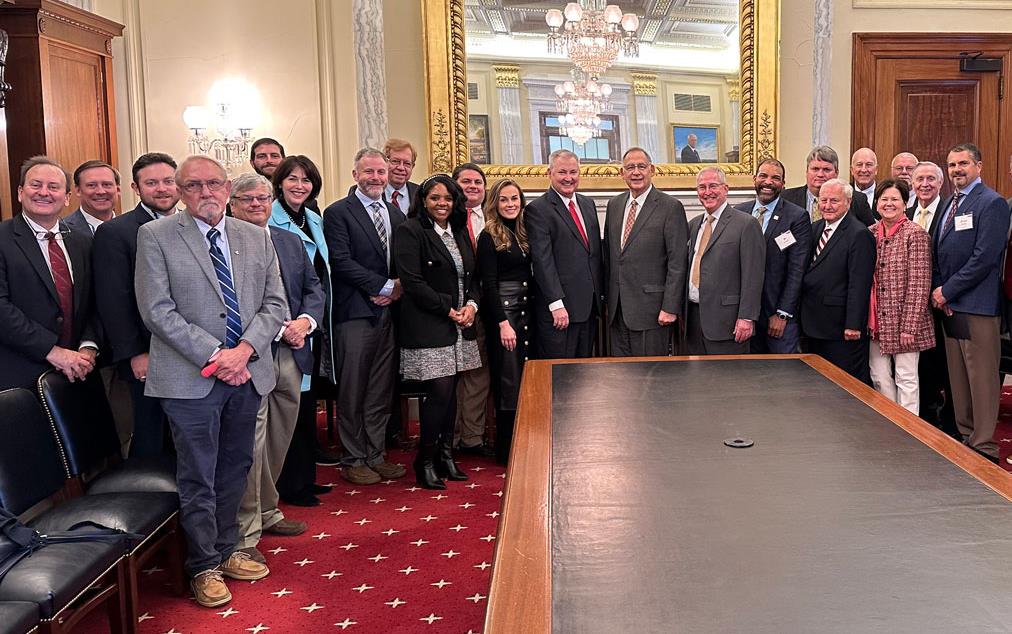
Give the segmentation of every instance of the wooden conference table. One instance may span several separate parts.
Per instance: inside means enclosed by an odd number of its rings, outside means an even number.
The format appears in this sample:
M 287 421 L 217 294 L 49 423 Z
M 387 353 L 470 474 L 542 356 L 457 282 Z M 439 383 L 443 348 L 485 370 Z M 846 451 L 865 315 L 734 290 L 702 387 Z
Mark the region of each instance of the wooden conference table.
M 754 357 L 615 359 L 529 362 L 525 373 L 497 543 L 485 634 L 617 632 L 1012 632 L 1012 479 L 1005 472 L 821 359 L 811 355 Z M 746 449 L 723 442 L 739 437 L 755 443 Z

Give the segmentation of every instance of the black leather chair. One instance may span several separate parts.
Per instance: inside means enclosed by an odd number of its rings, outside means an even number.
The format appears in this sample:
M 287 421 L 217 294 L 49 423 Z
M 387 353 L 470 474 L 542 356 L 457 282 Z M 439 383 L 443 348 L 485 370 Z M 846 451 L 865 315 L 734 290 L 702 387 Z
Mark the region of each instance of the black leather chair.
M 63 451 L 70 477 L 78 479 L 87 494 L 123 492 L 159 492 L 176 493 L 175 464 L 171 456 L 147 460 L 130 459 L 123 461 L 120 455 L 120 443 L 101 379 L 97 372 L 91 373 L 85 381 L 69 382 L 62 373 L 51 369 L 38 379 L 38 391 Z
M 82 522 L 90 522 L 144 536 L 139 542 L 130 544 L 124 564 L 126 569 L 120 584 L 125 613 L 128 617 L 127 632 L 136 628 L 136 583 L 140 569 L 156 552 L 164 550 L 169 556 L 169 571 L 178 570 L 177 589 L 182 585 L 182 542 L 178 525 L 178 494 L 163 492 L 123 492 L 86 495 L 66 498 L 66 493 L 73 490 L 64 479 L 69 475 L 65 462 L 61 463 L 62 451 L 49 419 L 33 395 L 34 408 L 23 406 L 23 413 L 15 419 L 8 419 L 5 406 L 0 400 L 0 462 L 11 477 L 0 478 L 0 506 L 19 516 L 44 501 L 56 501 L 55 506 L 28 520 L 27 524 L 43 533 L 65 531 Z M 26 443 L 25 451 L 9 453 L 8 443 Z M 33 456 L 31 460 L 24 460 L 27 455 Z
M 86 493 L 78 504 L 86 509 L 92 520 L 103 525 L 148 535 L 147 539 L 132 549 L 127 558 L 128 575 L 125 586 L 128 611 L 135 624 L 138 610 L 137 578 L 140 572 L 156 554 L 164 553 L 172 589 L 181 596 L 187 590 L 183 565 L 185 542 L 178 521 L 178 500 L 173 461 L 120 460 L 119 442 L 101 380 L 94 372 L 86 380 L 70 383 L 62 373 L 50 370 L 39 377 L 38 384 L 39 395 L 48 416 L 48 422 L 65 457 L 68 472 L 76 484 L 70 488 L 75 492 L 83 485 Z M 63 513 L 59 507 L 39 519 L 40 529 L 58 530 L 57 526 L 69 520 L 68 513 L 80 518 L 80 511 L 73 509 Z M 91 498 L 116 500 L 114 507 L 86 503 Z M 135 524 L 140 517 L 157 520 L 157 524 Z M 158 513 L 147 513 L 144 508 L 150 504 L 158 509 Z M 94 478 L 85 484 L 84 474 L 91 474 Z M 108 464 L 114 465 L 106 471 L 100 470 Z
M 124 542 L 55 543 L 40 549 L 14 566 L 0 581 L 0 602 L 30 602 L 37 605 L 37 615 L 45 632 L 69 633 L 84 616 L 101 606 L 106 608 L 112 633 L 125 630 L 126 594 L 120 591 L 120 583 L 126 574 Z M 0 392 L 0 507 L 18 515 L 61 492 L 65 481 L 65 475 L 56 441 L 46 428 L 45 415 L 33 393 L 19 388 Z
M 39 623 L 39 607 L 36 603 L 24 602 L 0 602 L 0 634 L 30 634 L 37 631 Z

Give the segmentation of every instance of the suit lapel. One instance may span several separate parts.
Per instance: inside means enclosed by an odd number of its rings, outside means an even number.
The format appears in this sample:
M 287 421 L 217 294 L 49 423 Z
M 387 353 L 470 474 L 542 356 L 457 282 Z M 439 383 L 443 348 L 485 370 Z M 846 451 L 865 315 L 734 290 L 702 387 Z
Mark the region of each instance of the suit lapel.
M 20 213 L 14 220 L 14 233 L 16 242 L 39 277 L 55 302 L 59 305 L 59 300 L 52 275 L 41 252 L 35 233 L 28 225 Z
M 548 196 L 555 210 L 562 218 L 564 223 L 569 229 L 576 239 L 586 248 L 588 247 L 568 208 L 558 193 L 553 189 L 549 189 Z M 581 216 L 583 214 L 582 209 L 580 209 Z
M 383 249 L 374 223 L 371 216 L 371 212 L 367 210 L 360 200 L 356 196 L 352 196 L 350 201 L 352 216 L 358 221 L 366 235 L 368 235 L 371 243 L 376 251 L 385 259 L 386 255 Z M 391 231 L 394 225 L 391 221 Z M 390 242 L 390 236 L 388 236 L 388 245 Z
M 609 206 L 608 215 L 606 218 L 606 230 L 608 233 L 609 242 L 615 246 L 615 250 L 619 252 L 623 250 L 621 243 L 621 237 L 624 231 L 624 223 L 623 219 L 624 211 L 630 195 L 628 191 L 615 198 L 613 203 Z
M 190 250 L 201 269 L 217 294 L 224 301 L 216 274 L 214 270 L 207 244 L 193 218 L 186 211 L 177 212 L 178 218 L 177 230 L 181 238 Z
M 240 301 L 241 306 L 243 284 L 245 277 L 246 263 L 248 258 L 247 253 L 249 247 L 243 233 L 234 228 L 234 220 L 226 219 L 225 228 L 228 238 L 229 245 L 233 286 Z
M 848 211 L 848 213 L 836 228 L 831 234 L 825 246 L 812 263 L 812 267 L 816 266 L 826 259 L 827 256 L 840 241 L 838 237 L 847 227 L 848 223 L 851 222 L 851 215 Z M 816 240 L 816 249 L 818 244 L 818 240 L 821 239 L 821 233 L 826 229 L 824 224 Z
M 425 228 L 425 234 L 432 245 L 434 245 L 436 251 L 449 263 L 451 267 L 455 266 L 452 256 L 443 240 L 437 232 L 434 225 Z
M 728 204 L 721 213 L 721 215 L 712 231 L 710 239 L 703 254 L 704 257 L 708 251 L 719 238 L 730 221 L 730 214 L 736 211 Z
M 782 196 L 775 208 L 767 211 L 771 216 L 763 236 L 768 240 L 775 240 L 776 236 L 777 236 L 784 232 L 780 230 L 780 226 L 783 221 L 781 216 L 784 203 L 785 202 Z
M 88 276 L 88 263 L 85 256 L 85 247 L 79 235 L 70 232 L 64 235 L 64 241 L 71 263 L 74 278 L 73 287 L 74 310 L 76 314 L 80 308 L 86 305 L 87 284 L 80 282 Z

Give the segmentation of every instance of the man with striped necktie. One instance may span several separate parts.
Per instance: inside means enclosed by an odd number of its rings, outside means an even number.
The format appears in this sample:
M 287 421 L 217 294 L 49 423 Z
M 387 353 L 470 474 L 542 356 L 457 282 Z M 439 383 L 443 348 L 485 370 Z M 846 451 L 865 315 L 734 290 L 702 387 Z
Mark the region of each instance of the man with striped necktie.
M 198 604 L 209 608 L 227 603 L 232 597 L 221 576 L 254 581 L 268 575 L 267 567 L 234 550 L 238 535 L 238 508 L 252 460 L 255 423 L 262 396 L 273 390 L 276 380 L 271 347 L 289 313 L 274 247 L 267 232 L 251 224 L 224 216 L 231 185 L 223 165 L 206 156 L 191 156 L 180 164 L 175 179 L 186 211 L 146 223 L 138 231 L 135 282 L 138 310 L 151 335 L 145 395 L 160 398 L 172 432 L 177 452 L 177 477 L 182 523 L 189 547 L 185 566 Z
M 856 216 L 850 212 L 854 190 L 851 185 L 835 178 L 823 183 L 819 191 L 818 207 L 821 217 L 812 227 L 812 256 L 802 283 L 802 298 L 800 308 L 800 321 L 803 333 L 808 339 L 808 351 L 822 356 L 856 378 L 870 385 L 869 350 L 867 331 L 870 296 L 876 257 L 876 248 L 873 236 Z

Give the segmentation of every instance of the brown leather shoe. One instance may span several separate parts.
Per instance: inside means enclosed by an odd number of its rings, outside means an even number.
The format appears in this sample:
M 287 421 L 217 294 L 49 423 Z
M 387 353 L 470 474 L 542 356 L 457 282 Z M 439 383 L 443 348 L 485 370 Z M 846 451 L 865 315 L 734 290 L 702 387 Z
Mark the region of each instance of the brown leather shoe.
M 378 473 L 372 469 L 364 465 L 360 465 L 350 467 L 346 466 L 342 468 L 342 477 L 353 484 L 362 485 L 370 485 L 379 483 L 383 480 Z
M 291 520 L 285 518 L 266 528 L 261 532 L 275 535 L 284 536 L 294 536 L 302 534 L 307 530 L 307 526 L 306 522 Z
M 210 569 L 197 574 L 191 581 L 191 587 L 198 605 L 211 608 L 223 605 L 231 601 L 232 596 L 222 577 L 222 573 L 215 569 Z
M 395 479 L 402 477 L 406 474 L 406 469 L 399 465 L 385 461 L 375 465 L 371 465 L 369 468 L 378 474 L 382 478 L 386 480 Z
M 251 560 L 262 564 L 266 564 L 266 560 L 263 554 L 255 547 L 247 547 L 245 548 L 238 549 L 239 552 L 243 552 L 250 556 Z
M 258 580 L 266 577 L 269 573 L 269 569 L 265 564 L 253 561 L 250 555 L 244 552 L 238 550 L 233 552 L 227 560 L 220 565 L 218 569 L 223 575 L 233 579 L 248 581 Z

